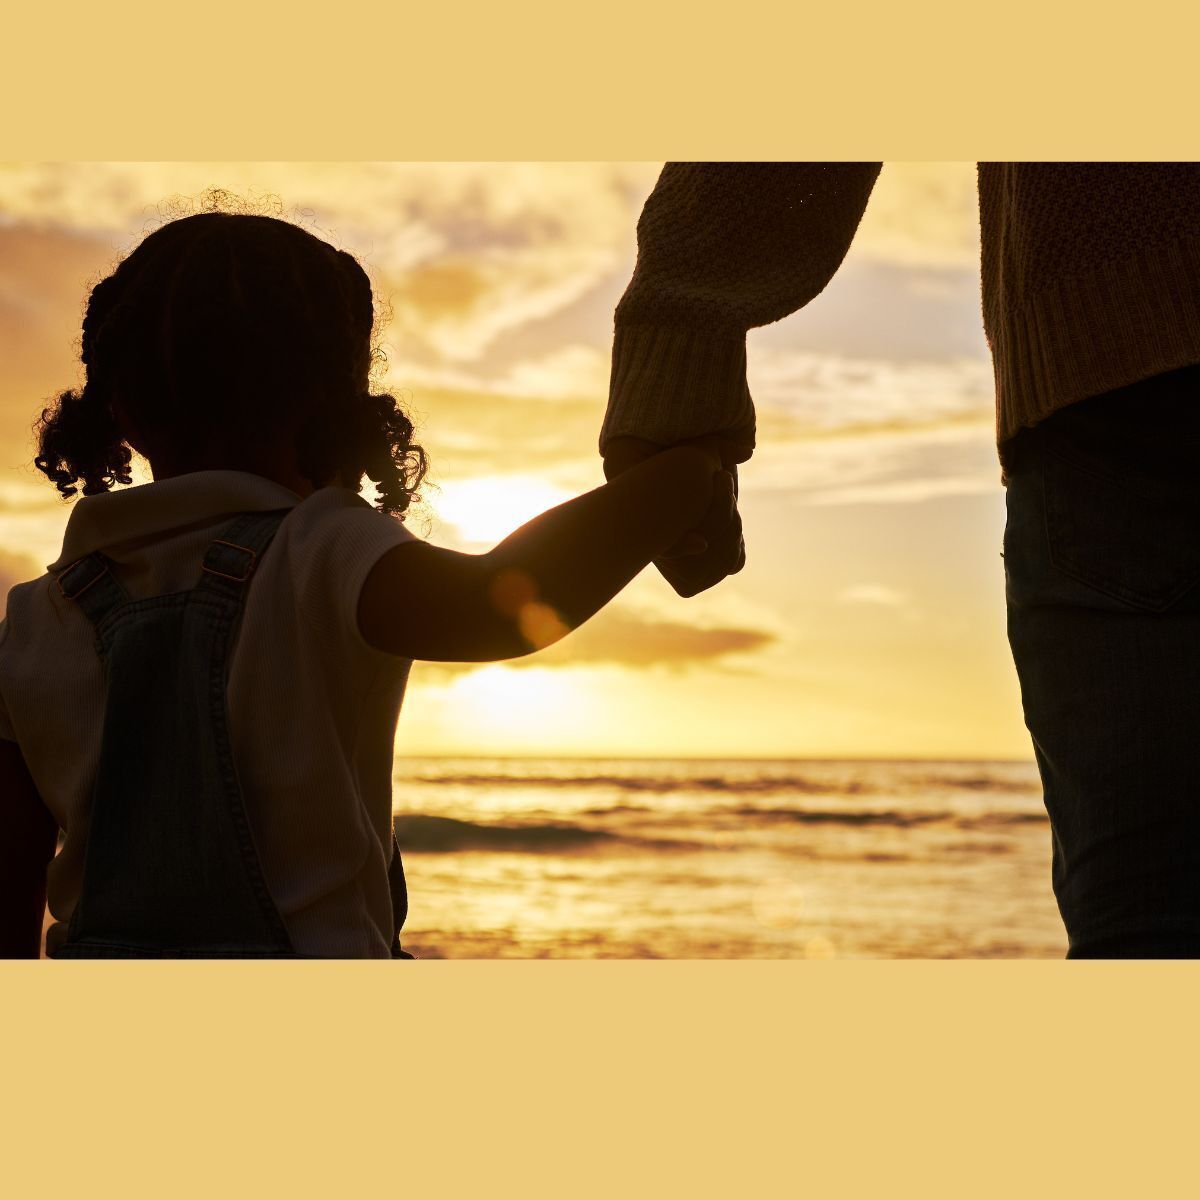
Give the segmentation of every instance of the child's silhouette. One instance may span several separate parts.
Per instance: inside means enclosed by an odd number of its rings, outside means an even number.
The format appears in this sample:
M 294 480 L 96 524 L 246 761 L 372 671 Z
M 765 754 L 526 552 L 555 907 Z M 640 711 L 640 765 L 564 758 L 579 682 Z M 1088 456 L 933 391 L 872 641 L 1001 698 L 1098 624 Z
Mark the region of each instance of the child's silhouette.
M 290 223 L 264 216 L 209 212 L 174 220 L 150 235 L 91 293 L 83 326 L 84 388 L 65 392 L 41 415 L 37 464 L 66 497 L 83 490 L 68 522 L 62 553 L 44 577 L 13 589 L 0 640 L 0 821 L 0 953 L 37 955 L 45 898 L 54 920 L 46 939 L 51 956 L 399 956 L 406 900 L 391 819 L 392 742 L 411 659 L 490 661 L 528 654 L 587 619 L 714 508 L 732 507 L 732 481 L 707 443 L 680 446 L 531 521 L 484 555 L 462 554 L 419 541 L 400 523 L 427 465 L 409 420 L 390 395 L 371 392 L 373 301 L 369 279 L 355 259 Z M 148 458 L 155 482 L 110 492 L 130 480 L 131 449 Z M 356 494 L 365 475 L 377 485 L 378 510 Z

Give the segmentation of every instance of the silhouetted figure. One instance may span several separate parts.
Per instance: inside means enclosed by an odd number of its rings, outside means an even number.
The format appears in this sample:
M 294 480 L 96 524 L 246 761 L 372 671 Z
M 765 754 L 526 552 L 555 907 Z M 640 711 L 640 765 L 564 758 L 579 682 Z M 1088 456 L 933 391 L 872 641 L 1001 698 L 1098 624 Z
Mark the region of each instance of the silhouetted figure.
M 417 540 L 400 521 L 425 474 L 426 458 L 394 397 L 372 391 L 373 303 L 369 280 L 354 258 L 289 223 L 264 216 L 208 212 L 173 221 L 151 234 L 91 292 L 83 325 L 84 388 L 63 392 L 40 420 L 37 465 L 66 497 L 83 488 L 68 521 L 62 552 L 43 577 L 12 589 L 0 649 L 0 955 L 38 955 L 45 899 L 52 915 L 46 953 L 64 957 L 397 957 L 408 900 L 392 822 L 392 771 L 395 727 L 413 658 L 484 662 L 522 655 L 556 640 L 598 610 L 649 562 L 705 517 L 732 511 L 732 480 L 706 443 L 684 446 L 534 519 L 486 554 L 461 554 Z M 147 456 L 155 481 L 130 485 L 131 450 Z M 357 494 L 364 475 L 377 485 L 377 508 Z
M 984 326 L 995 367 L 998 444 L 1007 490 L 1006 566 L 1009 634 L 1053 832 L 1053 882 L 1073 957 L 1200 956 L 1200 761 L 1195 732 L 1200 721 L 1200 553 L 1193 549 L 1200 494 L 1200 163 L 983 163 L 978 165 Z M 616 311 L 609 407 L 599 439 L 609 479 L 675 442 L 701 435 L 717 436 L 730 470 L 753 454 L 756 426 L 745 374 L 745 332 L 795 312 L 820 292 L 844 260 L 880 169 L 880 163 L 669 163 L 664 169 L 639 219 L 637 269 Z M 657 561 L 660 570 L 680 595 L 693 595 L 741 568 L 745 560 L 740 519 L 712 514 L 699 541 Z

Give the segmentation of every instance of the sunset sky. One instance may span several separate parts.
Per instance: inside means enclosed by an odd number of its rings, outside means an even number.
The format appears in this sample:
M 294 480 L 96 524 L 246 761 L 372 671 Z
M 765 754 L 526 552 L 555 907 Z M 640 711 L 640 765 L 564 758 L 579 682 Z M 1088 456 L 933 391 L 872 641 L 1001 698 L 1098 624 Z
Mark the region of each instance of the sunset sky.
M 850 252 L 834 281 L 805 310 L 749 336 L 750 387 L 759 413 L 759 449 L 740 474 L 749 563 L 742 573 L 702 596 L 682 602 L 651 568 L 593 621 L 552 649 L 507 667 L 416 666 L 397 737 L 399 753 L 1030 758 L 1005 631 L 1001 543 L 1005 505 L 994 448 L 992 373 L 981 325 L 974 163 L 886 163 Z M 360 258 L 389 307 L 387 384 L 408 403 L 433 464 L 427 502 L 409 520 L 416 533 L 457 549 L 483 549 L 544 508 L 603 482 L 595 444 L 606 396 L 613 309 L 633 269 L 636 219 L 661 163 L 0 164 L 0 586 L 34 576 L 57 556 L 68 508 L 32 466 L 30 423 L 48 396 L 79 381 L 78 334 L 87 289 L 162 218 L 162 203 L 217 185 L 243 195 L 279 197 L 287 215 Z

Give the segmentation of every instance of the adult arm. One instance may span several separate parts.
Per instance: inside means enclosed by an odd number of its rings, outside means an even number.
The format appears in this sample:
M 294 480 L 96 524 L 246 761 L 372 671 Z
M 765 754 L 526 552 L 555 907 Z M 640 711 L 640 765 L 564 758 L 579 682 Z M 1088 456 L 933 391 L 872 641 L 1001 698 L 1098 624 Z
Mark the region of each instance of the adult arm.
M 746 381 L 746 332 L 794 313 L 822 291 L 844 259 L 860 221 L 882 163 L 667 163 L 644 206 L 637 225 L 637 260 L 633 276 L 616 309 L 608 406 L 600 434 L 600 454 L 610 460 L 616 438 L 631 437 L 660 447 L 711 434 L 721 437 L 727 466 L 750 458 L 755 444 L 755 412 Z
M 46 869 L 55 852 L 58 828 L 56 822 L 41 800 L 17 743 L 7 739 L 0 739 L 0 958 L 37 958 L 40 954 L 46 895 Z
M 616 310 L 609 401 L 600 436 L 605 474 L 609 480 L 666 446 L 690 437 L 713 436 L 733 479 L 735 502 L 727 513 L 718 505 L 705 514 L 699 526 L 654 562 L 678 595 L 687 597 L 706 589 L 745 566 L 745 549 L 737 503 L 737 464 L 750 458 L 755 445 L 755 413 L 746 380 L 746 332 L 795 312 L 821 291 L 845 258 L 882 163 L 667 163 L 637 222 L 638 252 L 635 272 Z

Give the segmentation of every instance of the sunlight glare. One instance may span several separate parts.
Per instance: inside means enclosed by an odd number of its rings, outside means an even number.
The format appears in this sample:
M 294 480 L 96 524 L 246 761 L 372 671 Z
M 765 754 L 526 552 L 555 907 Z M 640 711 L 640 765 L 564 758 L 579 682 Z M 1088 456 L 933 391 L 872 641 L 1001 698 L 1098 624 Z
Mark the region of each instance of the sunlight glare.
M 527 475 L 485 476 L 444 485 L 440 493 L 433 497 L 431 506 L 439 519 L 453 525 L 464 540 L 472 543 L 494 545 L 538 514 L 571 498 L 572 493 L 543 479 Z
M 532 731 L 540 735 L 577 732 L 593 718 L 593 706 L 585 688 L 567 672 L 560 669 L 507 667 L 501 664 L 490 664 L 456 679 L 449 689 L 451 703 L 466 728 L 475 728 L 489 735 L 510 732 L 527 738 Z

